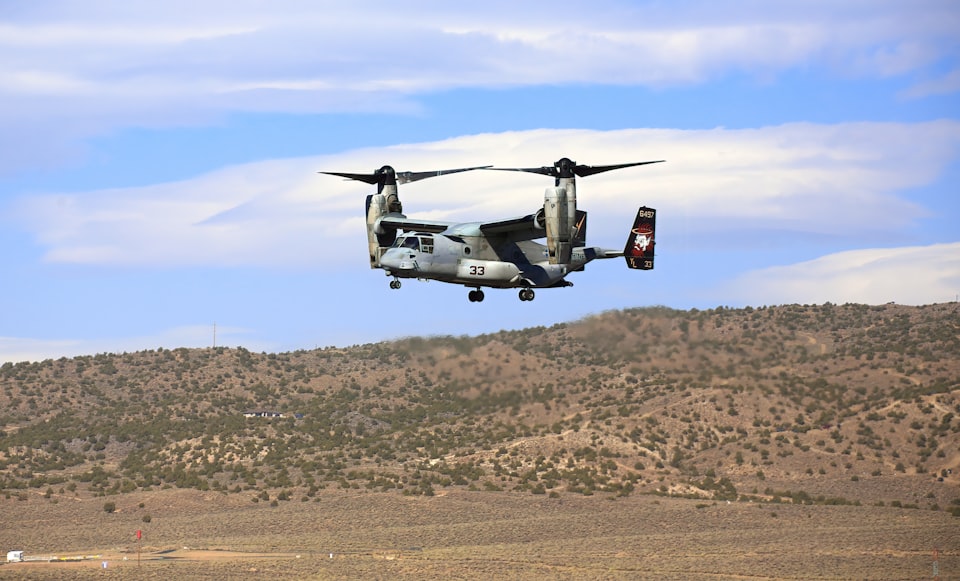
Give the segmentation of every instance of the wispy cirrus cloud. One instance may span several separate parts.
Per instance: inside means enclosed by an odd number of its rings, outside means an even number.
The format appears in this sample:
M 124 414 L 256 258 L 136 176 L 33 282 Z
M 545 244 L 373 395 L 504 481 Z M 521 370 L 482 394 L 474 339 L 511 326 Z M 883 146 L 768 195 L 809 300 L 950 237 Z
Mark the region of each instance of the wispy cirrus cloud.
M 666 4 L 608 0 L 586 3 L 485 3 L 476 6 L 422 1 L 413 6 L 371 1 L 333 7 L 295 0 L 262 5 L 219 2 L 189 3 L 182 0 L 133 8 L 108 0 L 95 0 L 82 5 L 56 1 L 7 7 L 0 30 L 0 147 L 11 152 L 0 160 L 0 171 L 52 162 L 51 156 L 80 155 L 77 144 L 90 137 L 129 127 L 162 127 L 210 123 L 232 112 L 324 113 L 345 111 L 415 113 L 420 96 L 453 88 L 479 88 L 586 83 L 664 87 L 698 84 L 735 74 L 765 78 L 793 70 L 818 70 L 827 75 L 878 78 L 926 73 L 926 78 L 938 78 L 937 67 L 957 60 L 960 17 L 950 2 L 780 2 L 775 9 L 760 10 L 752 0 L 717 3 L 696 1 Z M 942 81 L 925 81 L 903 94 L 915 96 L 957 90 L 950 77 Z
M 932 183 L 958 154 L 960 123 L 943 121 L 917 124 L 858 123 L 831 125 L 797 124 L 746 130 L 543 130 L 474 135 L 440 141 L 352 151 L 337 155 L 269 161 L 230 167 L 185 181 L 138 188 L 26 197 L 16 205 L 16 223 L 33 235 L 48 262 L 127 266 L 281 266 L 289 268 L 339 268 L 364 262 L 363 198 L 372 187 L 316 174 L 317 170 L 363 172 L 388 163 L 400 170 L 427 170 L 493 164 L 502 167 L 549 165 L 564 155 L 592 165 L 666 158 L 665 163 L 579 179 L 580 205 L 590 211 L 593 243 L 618 244 L 624 213 L 643 203 L 659 207 L 668 229 L 682 219 L 703 234 L 764 232 L 774 229 L 812 239 L 824 235 L 852 240 L 904 232 L 927 212 L 903 192 Z M 490 220 L 534 212 L 542 203 L 542 191 L 551 183 L 539 176 L 509 172 L 468 172 L 401 186 L 406 211 L 410 216 L 457 221 Z
M 722 290 L 725 294 L 736 298 L 739 303 L 756 305 L 794 303 L 817 304 L 826 302 L 880 304 L 892 301 L 903 304 L 919 305 L 954 301 L 960 289 L 960 242 L 943 244 L 893 248 L 873 248 L 835 253 L 800 263 L 759 269 L 739 276 Z

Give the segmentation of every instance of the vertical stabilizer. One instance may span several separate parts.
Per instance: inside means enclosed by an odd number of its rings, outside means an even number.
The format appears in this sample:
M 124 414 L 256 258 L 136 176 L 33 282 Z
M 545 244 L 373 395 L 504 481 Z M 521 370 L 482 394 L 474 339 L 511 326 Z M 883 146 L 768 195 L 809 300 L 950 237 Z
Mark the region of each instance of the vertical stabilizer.
M 624 250 L 624 256 L 628 267 L 633 269 L 650 270 L 654 269 L 654 257 L 656 210 L 645 206 L 639 209 L 632 228 L 626 242 Z

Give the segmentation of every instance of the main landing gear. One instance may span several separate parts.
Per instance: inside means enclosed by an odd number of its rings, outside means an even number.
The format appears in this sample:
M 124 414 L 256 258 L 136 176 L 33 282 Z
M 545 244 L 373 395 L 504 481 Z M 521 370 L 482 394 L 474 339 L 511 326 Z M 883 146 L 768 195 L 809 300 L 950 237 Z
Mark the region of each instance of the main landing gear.
M 395 290 L 401 288 L 401 282 L 398 278 L 394 280 L 390 281 L 389 285 L 391 289 Z
M 479 288 L 472 290 L 468 293 L 468 298 L 470 302 L 482 302 L 485 297 L 484 292 Z M 535 294 L 533 290 L 528 288 L 524 288 L 519 291 L 519 299 L 522 301 L 531 301 L 535 299 Z

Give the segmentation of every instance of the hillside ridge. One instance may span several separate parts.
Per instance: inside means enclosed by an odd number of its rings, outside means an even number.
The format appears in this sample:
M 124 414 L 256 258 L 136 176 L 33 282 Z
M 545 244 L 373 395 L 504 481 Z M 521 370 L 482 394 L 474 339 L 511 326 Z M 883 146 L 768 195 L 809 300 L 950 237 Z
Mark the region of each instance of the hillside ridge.
M 604 494 L 614 497 L 643 493 L 734 501 L 888 505 L 960 512 L 960 305 L 826 305 L 678 311 L 658 306 L 609 312 L 571 323 L 470 337 L 408 338 L 389 342 L 276 354 L 254 353 L 243 348 L 167 349 L 0 365 L 0 492 L 5 498 L 43 502 L 179 487 L 250 496 L 251 501 L 310 501 L 324 488 L 431 496 L 446 488 L 561 496 Z

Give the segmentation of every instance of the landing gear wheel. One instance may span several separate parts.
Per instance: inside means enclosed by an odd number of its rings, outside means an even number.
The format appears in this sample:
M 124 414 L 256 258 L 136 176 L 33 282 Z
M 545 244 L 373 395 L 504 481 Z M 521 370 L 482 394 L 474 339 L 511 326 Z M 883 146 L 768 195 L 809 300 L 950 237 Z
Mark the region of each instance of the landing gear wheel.
M 535 297 L 535 292 L 531 289 L 523 289 L 519 291 L 519 299 L 522 301 L 532 301 Z
M 468 298 L 470 302 L 481 302 L 485 299 L 483 291 L 479 289 L 474 289 L 476 290 L 471 290 L 468 294 Z
M 401 282 L 398 280 L 391 280 L 389 284 L 390 288 L 395 290 L 401 288 Z

